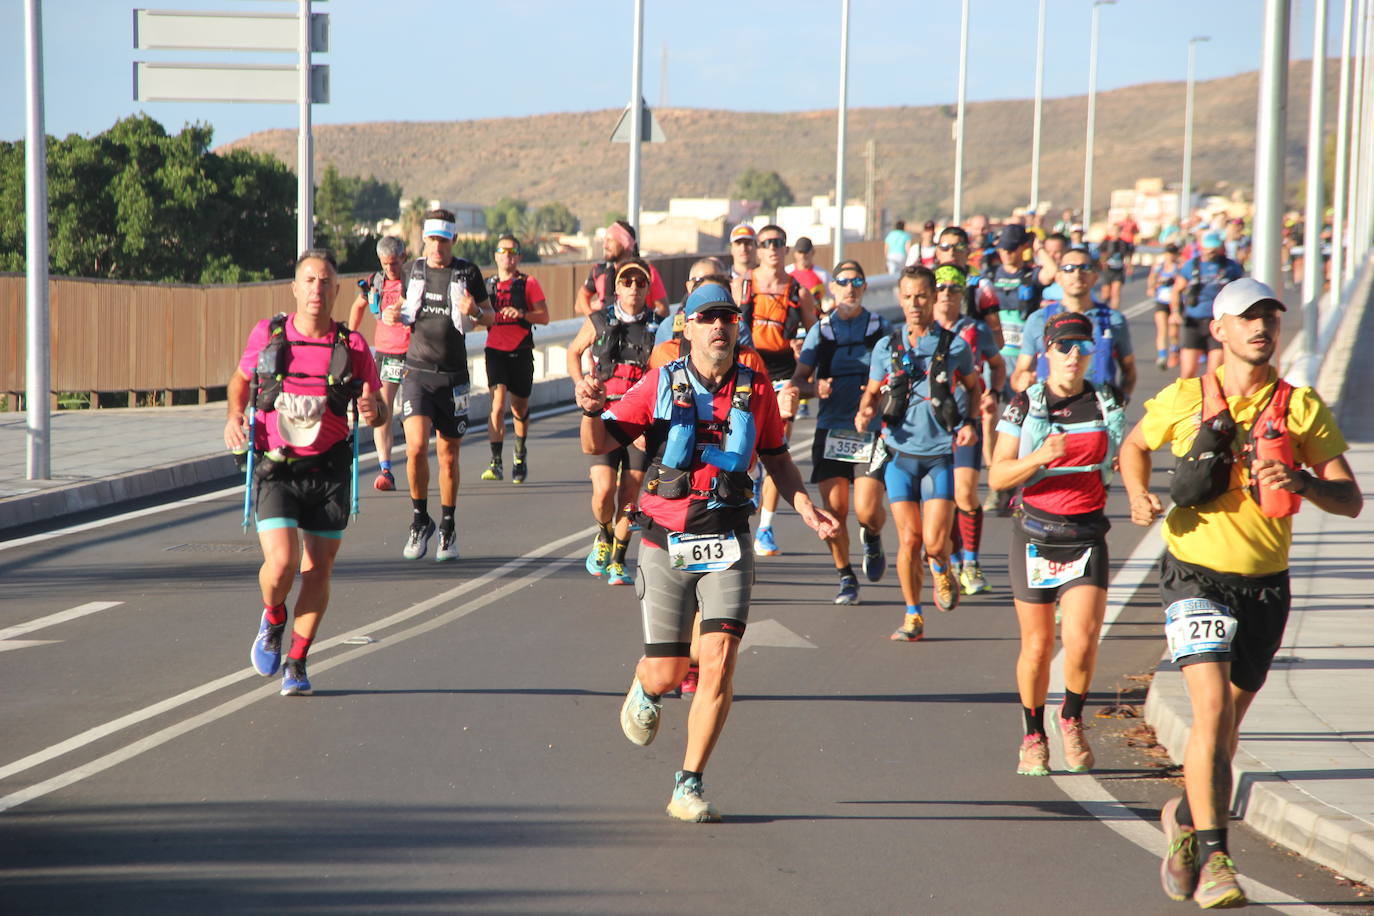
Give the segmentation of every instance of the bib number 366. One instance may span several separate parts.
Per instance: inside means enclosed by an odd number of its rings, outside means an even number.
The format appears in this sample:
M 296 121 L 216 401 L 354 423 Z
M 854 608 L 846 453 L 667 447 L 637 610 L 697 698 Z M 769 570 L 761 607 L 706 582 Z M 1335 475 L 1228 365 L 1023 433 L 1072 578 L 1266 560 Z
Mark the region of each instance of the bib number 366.
M 682 534 L 670 534 L 668 538 L 668 551 L 672 568 L 688 572 L 712 572 L 727 569 L 741 558 L 740 544 L 733 533 L 704 535 Z

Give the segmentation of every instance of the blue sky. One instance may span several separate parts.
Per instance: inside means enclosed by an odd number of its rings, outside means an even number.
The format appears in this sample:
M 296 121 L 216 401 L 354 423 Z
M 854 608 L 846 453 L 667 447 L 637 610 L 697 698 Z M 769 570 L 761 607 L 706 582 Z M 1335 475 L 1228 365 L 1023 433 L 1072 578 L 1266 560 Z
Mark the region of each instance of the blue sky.
M 331 14 L 332 51 L 315 59 L 331 66 L 332 103 L 315 107 L 316 124 L 381 120 L 459 120 L 624 107 L 629 97 L 632 0 L 507 0 L 495 3 L 451 0 L 327 0 L 316 9 Z M 660 58 L 666 45 L 670 106 L 781 112 L 835 107 L 837 96 L 839 0 L 646 0 L 644 86 L 651 107 L 661 100 Z M 132 61 L 152 60 L 290 63 L 290 56 L 191 52 L 135 52 L 132 47 L 132 4 L 116 0 L 43 0 L 47 132 L 93 134 L 142 109 L 173 131 L 189 120 L 210 123 L 220 143 L 266 128 L 295 126 L 294 106 L 132 102 Z M 1212 42 L 1199 47 L 1198 77 L 1208 79 L 1257 69 L 1260 49 L 1262 0 L 1123 0 L 1102 10 L 1100 89 L 1185 77 L 1187 37 L 1210 34 Z M 851 0 L 850 106 L 932 105 L 954 101 L 957 89 L 960 3 L 955 0 Z M 1037 1 L 1033 0 L 972 0 L 969 99 L 1029 98 L 1033 94 Z M 1051 98 L 1086 91 L 1090 0 L 1048 0 L 1046 92 Z M 0 0 L 0 87 L 0 140 L 21 139 L 24 132 L 23 0 Z M 159 8 L 290 12 L 296 3 L 279 0 L 172 0 Z M 1311 58 L 1313 0 L 1294 0 L 1291 57 Z M 1330 0 L 1328 54 L 1336 55 L 1343 2 Z

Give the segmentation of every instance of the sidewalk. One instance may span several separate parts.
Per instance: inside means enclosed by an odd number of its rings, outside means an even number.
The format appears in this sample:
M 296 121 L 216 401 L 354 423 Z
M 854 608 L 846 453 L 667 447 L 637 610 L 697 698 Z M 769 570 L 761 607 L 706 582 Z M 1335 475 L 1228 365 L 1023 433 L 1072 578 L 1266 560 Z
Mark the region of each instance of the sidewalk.
M 1234 765 L 1233 813 L 1269 838 L 1350 878 L 1374 885 L 1374 659 L 1374 565 L 1370 564 L 1371 516 L 1374 512 L 1374 417 L 1365 398 L 1374 387 L 1374 360 L 1351 358 L 1374 344 L 1374 313 L 1365 290 L 1366 308 L 1349 313 L 1328 357 L 1317 389 L 1334 410 L 1351 450 L 1346 455 L 1367 502 L 1360 518 L 1346 519 L 1305 506 L 1295 518 L 1291 565 L 1293 604 L 1285 636 L 1268 679 L 1242 726 L 1240 747 Z M 1145 708 L 1146 718 L 1173 759 L 1181 762 L 1189 731 L 1191 712 L 1181 672 L 1165 657 L 1153 680 Z

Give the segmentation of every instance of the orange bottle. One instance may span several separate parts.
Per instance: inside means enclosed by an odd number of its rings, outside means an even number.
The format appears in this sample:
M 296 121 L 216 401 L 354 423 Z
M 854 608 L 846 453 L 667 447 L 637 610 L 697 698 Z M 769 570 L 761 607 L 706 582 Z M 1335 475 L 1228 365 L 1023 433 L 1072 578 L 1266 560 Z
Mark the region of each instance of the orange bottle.
M 1259 486 L 1253 476 L 1253 462 L 1266 459 L 1278 460 L 1291 468 L 1299 467 L 1287 426 L 1287 410 L 1293 387 L 1281 378 L 1276 383 L 1276 388 L 1265 408 L 1256 419 L 1250 431 L 1252 469 L 1250 487 L 1251 495 L 1259 505 L 1264 515 L 1273 518 L 1286 517 L 1298 513 L 1302 500 L 1298 494 L 1282 488 L 1274 489 Z

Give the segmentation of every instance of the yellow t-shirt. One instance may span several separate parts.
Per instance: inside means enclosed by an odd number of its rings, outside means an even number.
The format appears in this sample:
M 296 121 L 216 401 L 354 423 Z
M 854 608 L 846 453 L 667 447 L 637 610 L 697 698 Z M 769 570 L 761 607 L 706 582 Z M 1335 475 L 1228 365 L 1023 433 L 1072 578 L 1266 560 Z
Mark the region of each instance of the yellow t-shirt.
M 1223 572 L 1252 576 L 1270 575 L 1287 569 L 1292 536 L 1291 517 L 1267 518 L 1249 494 L 1250 466 L 1238 457 L 1232 469 L 1229 490 L 1216 499 L 1197 507 L 1173 507 L 1165 521 L 1165 541 L 1171 553 L 1180 560 Z M 1146 403 L 1141 427 L 1148 449 L 1155 450 L 1170 442 L 1174 457 L 1186 455 L 1197 433 L 1202 401 L 1201 379 L 1178 379 Z M 1286 421 L 1298 461 L 1309 468 L 1343 454 L 1348 447 L 1329 409 L 1311 387 L 1297 387 L 1292 393 Z M 1239 456 L 1257 412 L 1267 404 L 1278 373 L 1270 368 L 1271 380 L 1250 397 L 1227 397 L 1228 408 L 1238 427 L 1232 450 Z M 1224 380 L 1224 367 L 1220 367 L 1217 376 Z

